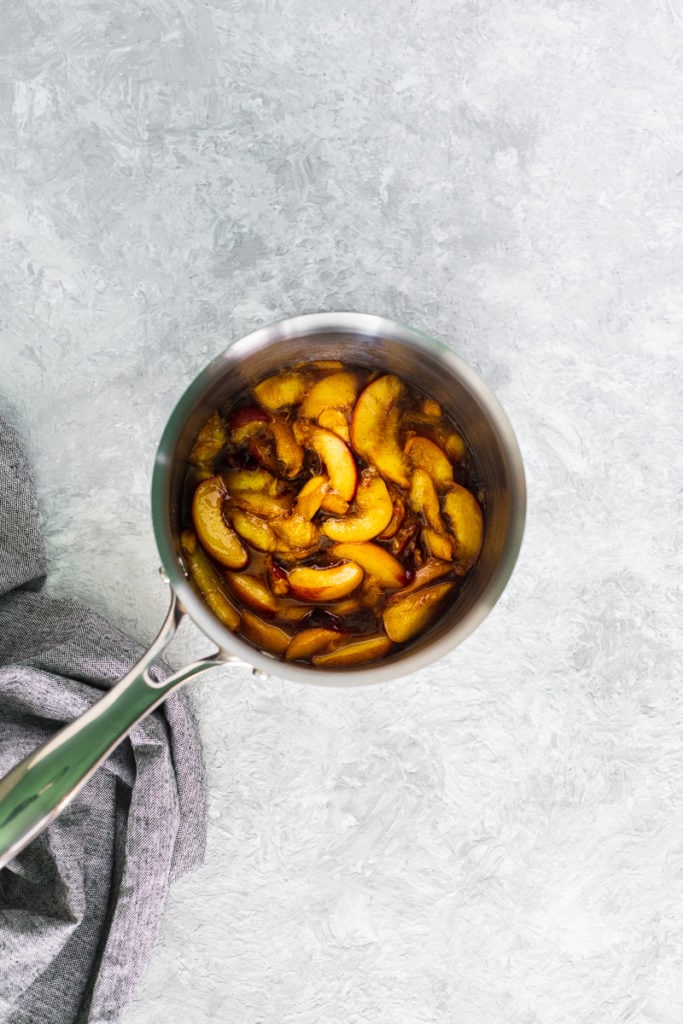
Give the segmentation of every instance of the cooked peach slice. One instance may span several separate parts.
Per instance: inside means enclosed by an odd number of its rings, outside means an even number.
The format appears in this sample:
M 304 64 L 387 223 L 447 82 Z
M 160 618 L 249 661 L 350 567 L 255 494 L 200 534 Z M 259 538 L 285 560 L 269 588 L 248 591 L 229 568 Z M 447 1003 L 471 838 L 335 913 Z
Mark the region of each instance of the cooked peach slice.
M 248 438 L 246 443 L 250 454 L 255 461 L 273 475 L 279 476 L 282 472 L 282 468 L 275 457 L 273 450 L 273 441 L 272 434 L 262 432 Z
M 336 434 L 299 418 L 293 425 L 294 435 L 299 443 L 312 449 L 318 456 L 325 468 L 330 484 L 330 488 L 335 491 L 346 501 L 352 500 L 356 490 L 358 479 L 356 464 L 350 447 Z
M 434 558 L 430 558 L 422 565 L 417 568 L 411 582 L 392 597 L 398 599 L 413 593 L 425 587 L 453 571 L 454 567 L 452 562 Z
M 231 513 L 231 521 L 235 531 L 246 541 L 259 551 L 271 552 L 277 549 L 277 539 L 269 524 L 257 516 L 239 509 L 233 509 Z
M 284 516 L 291 511 L 292 501 L 290 497 L 286 496 L 273 497 L 263 492 L 244 491 L 232 490 L 230 494 L 230 507 L 241 509 L 266 519 L 271 519 Z
M 430 475 L 437 491 L 443 491 L 453 484 L 453 472 L 451 464 L 441 448 L 427 437 L 415 436 L 408 440 L 404 450 L 413 468 L 422 468 Z
M 350 561 L 323 568 L 307 566 L 297 566 L 289 571 L 288 578 L 290 589 L 293 595 L 302 600 L 316 602 L 333 601 L 345 597 L 358 587 L 363 579 L 363 571 L 358 564 Z
M 279 601 L 276 613 L 276 618 L 286 622 L 297 623 L 302 621 L 312 610 L 311 606 L 294 603 L 289 603 L 285 601 Z
M 370 542 L 349 542 L 334 544 L 329 550 L 332 557 L 351 560 L 359 564 L 366 574 L 378 581 L 383 588 L 393 588 L 402 587 L 406 581 L 405 570 L 399 561 L 389 552 L 377 544 Z
M 219 562 L 227 567 L 239 569 L 245 566 L 248 560 L 248 555 L 238 536 L 223 516 L 223 506 L 228 494 L 221 476 L 212 476 L 200 483 L 194 493 L 192 505 L 192 517 L 195 529 L 201 544 L 208 553 Z
M 338 494 L 344 500 L 348 502 L 352 501 L 357 489 L 358 479 L 358 474 L 355 461 L 350 448 L 338 435 L 321 427 L 314 427 L 311 432 L 311 442 L 313 448 L 325 466 L 330 482 L 330 488 Z
M 211 463 L 201 463 L 193 466 L 188 477 L 188 487 L 193 491 L 199 483 L 215 475 L 213 469 L 209 467 Z
M 265 566 L 267 575 L 267 579 L 271 590 L 276 596 L 286 596 L 289 592 L 289 588 L 287 580 L 287 571 L 270 555 L 265 558 Z
M 361 599 L 360 592 L 356 591 L 354 595 L 343 599 L 329 605 L 326 610 L 339 617 L 359 611 L 363 605 Z
M 289 645 L 291 637 L 286 631 L 279 627 L 266 622 L 253 613 L 245 610 L 242 615 L 241 630 L 245 637 L 258 647 L 270 653 L 277 655 L 283 655 Z
M 317 421 L 320 426 L 331 431 L 339 436 L 345 443 L 350 444 L 350 433 L 349 422 L 346 414 L 341 409 L 324 409 L 318 416 Z
M 320 508 L 325 496 L 329 489 L 329 480 L 324 475 L 317 475 L 309 479 L 303 486 L 297 495 L 295 513 L 306 520 L 311 521 Z
M 455 462 L 459 462 L 463 460 L 468 452 L 463 438 L 457 432 L 446 432 L 442 442 L 444 450 L 448 458 Z
M 432 529 L 444 535 L 447 531 L 441 515 L 438 496 L 432 479 L 425 469 L 417 468 L 413 472 L 409 496 L 409 505 L 413 511 L 422 516 L 427 525 Z
M 283 468 L 285 476 L 292 478 L 298 475 L 302 468 L 305 454 L 301 445 L 297 443 L 291 426 L 282 419 L 273 419 L 271 426 L 276 458 Z
M 229 440 L 235 444 L 241 444 L 253 436 L 263 431 L 271 419 L 270 415 L 258 406 L 250 406 L 237 410 L 229 420 Z
M 435 418 L 440 418 L 442 415 L 442 409 L 440 404 L 432 398 L 425 398 L 422 404 L 422 411 L 424 415 Z
M 289 595 L 290 586 L 287 580 L 287 571 L 270 554 L 265 559 L 265 585 L 275 599 L 274 613 L 276 618 L 282 618 L 283 622 L 290 623 L 300 623 L 313 609 L 308 605 L 281 600 Z
M 406 595 L 400 592 L 389 600 L 383 614 L 383 624 L 388 637 L 399 644 L 410 639 L 427 626 L 437 615 L 445 599 L 455 586 L 454 582 L 444 582 Z
M 315 655 L 311 659 L 312 663 L 318 667 L 333 668 L 350 666 L 376 660 L 388 654 L 392 647 L 392 641 L 385 635 L 376 635 L 347 641 L 331 651 Z
M 402 524 L 405 516 L 405 501 L 403 497 L 396 488 L 390 486 L 389 491 L 392 502 L 392 516 L 388 525 L 377 538 L 381 540 L 388 540 L 392 538 L 396 535 Z
M 307 374 L 293 371 L 272 375 L 253 387 L 252 391 L 260 404 L 267 409 L 274 411 L 289 406 L 298 404 L 305 396 L 308 384 Z
M 230 601 L 225 591 L 219 575 L 198 543 L 196 535 L 192 531 L 186 530 L 181 535 L 181 546 L 185 563 L 189 573 L 209 607 L 221 622 L 231 630 L 235 631 L 239 628 L 241 620 L 240 614 Z
M 280 495 L 286 491 L 287 485 L 263 468 L 253 468 L 251 469 L 235 469 L 224 472 L 222 476 L 229 491 L 254 492 L 262 492 L 274 497 Z
M 349 502 L 345 501 L 340 495 L 333 491 L 327 491 L 322 500 L 321 505 L 322 510 L 336 516 L 343 516 L 349 511 Z
M 189 456 L 189 461 L 195 465 L 212 461 L 221 451 L 227 442 L 228 436 L 225 425 L 219 413 L 214 412 L 200 430 Z
M 477 559 L 482 546 L 484 527 L 483 513 L 474 495 L 464 487 L 456 484 L 445 494 L 443 501 L 444 514 L 449 524 L 450 531 L 455 541 L 456 572 L 460 575 L 465 575 Z
M 362 608 L 376 609 L 379 605 L 383 597 L 383 587 L 376 578 L 368 577 L 365 580 L 360 590 L 360 600 Z
M 466 457 L 467 450 L 464 440 L 458 433 L 453 431 L 441 420 L 425 414 L 410 411 L 404 414 L 402 422 L 406 433 L 410 432 L 429 435 L 434 442 L 439 445 L 451 462 L 460 462 Z
M 313 628 L 302 631 L 293 637 L 285 653 L 285 660 L 291 661 L 309 658 L 313 655 L 330 650 L 344 641 L 344 634 L 334 630 L 322 628 Z
M 421 533 L 421 539 L 426 551 L 427 556 L 442 560 L 449 561 L 453 559 L 453 546 L 449 537 L 430 528 L 424 527 Z
M 373 539 L 386 528 L 392 516 L 393 506 L 389 493 L 383 479 L 366 470 L 361 476 L 356 495 L 355 503 L 356 509 L 355 514 L 350 514 L 338 519 L 330 519 L 323 523 L 322 532 L 333 541 L 365 541 Z
M 351 411 L 358 391 L 358 382 L 356 377 L 353 373 L 346 371 L 335 373 L 320 379 L 304 397 L 299 410 L 299 415 L 308 419 L 317 419 L 324 410 L 333 409 Z
M 272 550 L 285 551 L 292 549 L 310 549 L 317 546 L 319 538 L 319 528 L 313 523 L 301 516 L 295 514 L 286 518 L 271 520 L 272 529 L 279 541 Z
M 412 521 L 407 521 L 401 526 L 394 537 L 389 542 L 391 552 L 399 558 L 407 551 L 411 544 L 414 545 L 421 531 L 422 527 L 418 522 Z
M 225 578 L 231 590 L 240 601 L 261 614 L 271 617 L 276 613 L 278 606 L 277 600 L 263 580 L 256 576 L 243 573 L 225 572 Z
M 399 444 L 399 427 L 400 415 L 398 403 L 404 390 L 403 382 L 395 375 L 384 375 L 367 385 L 358 398 L 354 407 L 351 423 L 351 436 L 352 446 L 356 453 L 378 469 L 381 475 L 402 487 L 409 487 L 409 477 L 407 460 Z

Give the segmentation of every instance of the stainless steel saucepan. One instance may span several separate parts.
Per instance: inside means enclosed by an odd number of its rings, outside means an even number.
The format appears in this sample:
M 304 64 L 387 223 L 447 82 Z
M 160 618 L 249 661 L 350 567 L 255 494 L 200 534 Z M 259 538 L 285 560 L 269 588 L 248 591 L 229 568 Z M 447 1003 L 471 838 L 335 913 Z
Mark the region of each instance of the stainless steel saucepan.
M 5 865 L 50 824 L 139 719 L 147 715 L 173 691 L 200 673 L 227 663 L 240 663 L 265 676 L 273 675 L 300 683 L 354 685 L 391 680 L 415 671 L 442 657 L 470 634 L 495 604 L 509 579 L 519 551 L 525 519 L 525 479 L 520 452 L 510 423 L 494 396 L 474 372 L 446 348 L 422 334 L 385 319 L 353 313 L 328 313 L 296 317 L 256 331 L 229 347 L 199 374 L 178 402 L 163 433 L 155 461 L 152 484 L 152 520 L 163 569 L 170 584 L 171 604 L 159 634 L 137 665 L 93 707 L 28 756 L 0 781 L 0 868 Z M 189 452 L 200 427 L 214 409 L 222 407 L 255 380 L 292 364 L 314 359 L 336 359 L 398 374 L 438 401 L 454 419 L 469 446 L 485 490 L 486 516 L 483 550 L 452 608 L 412 645 L 376 663 L 338 670 L 277 661 L 228 630 L 213 614 L 185 572 L 180 551 L 183 484 Z M 215 651 L 157 683 L 149 672 L 174 635 L 183 616 L 188 615 L 216 646 Z

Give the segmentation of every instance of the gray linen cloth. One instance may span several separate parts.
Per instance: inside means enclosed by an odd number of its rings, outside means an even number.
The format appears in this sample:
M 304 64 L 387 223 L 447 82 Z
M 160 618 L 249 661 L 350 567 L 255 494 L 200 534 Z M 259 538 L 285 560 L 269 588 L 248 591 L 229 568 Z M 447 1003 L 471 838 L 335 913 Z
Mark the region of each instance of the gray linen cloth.
M 0 874 L 0 1021 L 12 1024 L 109 1024 L 118 1020 L 145 967 L 156 939 L 170 883 L 203 860 L 206 820 L 204 775 L 198 731 L 185 693 L 173 695 L 141 723 L 98 771 L 62 815 Z M 46 574 L 46 559 L 36 499 L 24 450 L 14 430 L 0 417 L 0 776 L 60 727 L 84 711 L 131 668 L 143 650 L 133 641 L 75 600 L 53 598 L 40 592 Z

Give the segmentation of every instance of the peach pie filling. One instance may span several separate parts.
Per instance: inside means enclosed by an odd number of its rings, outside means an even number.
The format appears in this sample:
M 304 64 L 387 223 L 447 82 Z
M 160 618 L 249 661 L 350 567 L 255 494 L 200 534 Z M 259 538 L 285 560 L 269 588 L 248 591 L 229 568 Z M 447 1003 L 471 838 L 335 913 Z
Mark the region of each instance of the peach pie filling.
M 214 614 L 228 627 L 260 649 L 288 661 L 303 661 L 320 667 L 341 668 L 374 661 L 418 637 L 452 604 L 460 585 L 477 560 L 484 536 L 483 493 L 475 486 L 471 456 L 464 441 L 437 403 L 398 377 L 330 361 L 303 364 L 260 380 L 238 406 L 214 412 L 200 430 L 189 458 L 187 482 L 187 527 L 181 535 L 182 556 L 188 573 Z

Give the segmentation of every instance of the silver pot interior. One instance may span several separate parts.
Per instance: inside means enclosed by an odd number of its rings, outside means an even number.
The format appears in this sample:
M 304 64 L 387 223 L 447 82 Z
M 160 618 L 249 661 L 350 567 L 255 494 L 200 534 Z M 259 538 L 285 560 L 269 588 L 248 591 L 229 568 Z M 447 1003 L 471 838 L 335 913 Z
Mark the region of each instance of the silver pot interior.
M 520 453 L 511 427 L 498 402 L 476 374 L 446 348 L 419 333 L 383 319 L 357 314 L 321 314 L 301 317 L 264 328 L 231 346 L 200 374 L 179 401 L 164 432 L 155 463 L 152 492 L 153 525 L 164 568 L 184 607 L 204 632 L 232 657 L 236 656 L 266 673 L 300 681 L 326 683 L 382 681 L 405 675 L 437 659 L 463 640 L 489 612 L 502 592 L 516 561 L 523 531 L 525 512 L 525 483 Z M 231 633 L 212 614 L 184 572 L 178 536 L 188 522 L 183 493 L 189 452 L 200 427 L 214 410 L 229 407 L 256 380 L 296 363 L 314 359 L 333 359 L 395 373 L 438 401 L 458 426 L 473 455 L 475 479 L 485 492 L 485 535 L 481 556 L 461 589 L 454 604 L 430 630 L 382 662 L 345 670 L 322 670 L 304 665 L 283 663 Z

